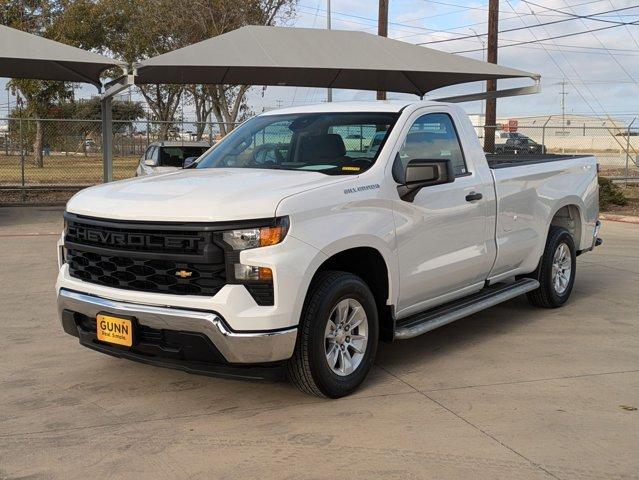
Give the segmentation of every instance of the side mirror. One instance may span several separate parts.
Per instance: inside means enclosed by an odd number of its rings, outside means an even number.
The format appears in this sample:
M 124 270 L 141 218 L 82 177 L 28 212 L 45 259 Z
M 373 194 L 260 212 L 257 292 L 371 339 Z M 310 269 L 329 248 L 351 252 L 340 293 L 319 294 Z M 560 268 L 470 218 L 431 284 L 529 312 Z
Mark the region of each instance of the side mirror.
M 392 170 L 394 179 L 399 183 L 398 187 L 398 192 L 401 199 L 409 202 L 413 201 L 416 194 L 423 187 L 454 182 L 455 178 L 451 161 L 447 159 L 438 159 L 434 160 L 420 159 L 411 159 L 404 170 L 401 159 L 397 154 Z
M 152 159 L 145 159 L 144 162 L 145 165 L 150 167 L 154 167 L 157 166 L 156 161 Z
M 194 164 L 198 157 L 188 157 L 184 159 L 183 164 L 183 169 L 189 168 Z

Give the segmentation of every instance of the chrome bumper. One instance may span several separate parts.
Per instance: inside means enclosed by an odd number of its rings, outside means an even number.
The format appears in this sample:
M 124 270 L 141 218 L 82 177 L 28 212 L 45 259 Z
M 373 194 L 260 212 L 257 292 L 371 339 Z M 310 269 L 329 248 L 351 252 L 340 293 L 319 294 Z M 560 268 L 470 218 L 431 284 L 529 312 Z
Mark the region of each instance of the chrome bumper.
M 140 324 L 156 329 L 162 329 L 201 333 L 206 335 L 229 363 L 249 364 L 273 362 L 287 359 L 292 356 L 297 336 L 297 328 L 267 332 L 233 332 L 226 327 L 221 317 L 211 312 L 189 310 L 119 302 L 64 289 L 60 289 L 57 300 L 58 313 L 61 320 L 64 309 L 94 318 L 101 312 L 131 316 L 135 317 Z

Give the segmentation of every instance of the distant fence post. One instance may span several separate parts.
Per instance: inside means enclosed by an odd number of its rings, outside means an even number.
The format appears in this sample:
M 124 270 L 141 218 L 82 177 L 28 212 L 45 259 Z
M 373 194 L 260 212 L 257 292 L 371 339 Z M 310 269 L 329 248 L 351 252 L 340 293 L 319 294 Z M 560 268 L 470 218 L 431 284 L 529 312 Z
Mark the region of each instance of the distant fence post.
M 22 204 L 26 202 L 25 177 L 25 162 L 23 133 L 22 122 L 22 117 L 20 117 L 19 124 L 19 135 L 20 145 L 21 167 L 21 198 Z
M 542 144 L 543 153 L 546 154 L 547 152 L 547 148 L 545 143 L 545 139 L 546 127 L 549 122 L 551 118 L 550 115 L 549 117 L 543 125 L 542 128 L 542 140 L 541 144 Z
M 626 133 L 626 151 L 625 174 L 625 187 L 628 187 L 629 168 L 630 152 L 630 135 L 632 126 L 636 120 L 636 116 L 628 126 Z

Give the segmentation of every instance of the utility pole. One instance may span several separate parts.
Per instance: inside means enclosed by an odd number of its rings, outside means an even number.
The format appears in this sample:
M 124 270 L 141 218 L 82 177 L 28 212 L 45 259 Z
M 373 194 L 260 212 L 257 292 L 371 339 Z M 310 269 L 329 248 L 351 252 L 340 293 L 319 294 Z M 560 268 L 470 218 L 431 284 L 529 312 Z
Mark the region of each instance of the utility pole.
M 331 0 L 327 0 L 327 29 L 331 31 Z M 328 87 L 327 92 L 327 102 L 332 102 L 332 89 Z
M 498 22 L 499 0 L 489 0 L 488 27 L 487 50 L 487 61 L 496 65 L 498 54 Z M 484 143 L 484 152 L 493 153 L 495 148 L 496 112 L 496 98 L 486 99 L 486 109 Z M 495 79 L 486 81 L 486 92 L 492 92 L 496 91 L 497 83 Z
M 482 46 L 482 61 L 486 62 L 486 42 L 483 38 L 483 37 L 479 35 L 475 29 L 469 26 L 469 30 L 473 32 L 481 44 Z M 480 117 L 480 121 L 484 121 L 484 124 L 486 124 L 484 120 L 484 112 L 485 106 L 483 101 L 481 101 L 480 104 Z M 484 84 L 484 93 L 485 91 L 486 86 Z
M 568 93 L 565 89 L 567 83 L 565 78 L 560 83 L 561 87 L 561 91 L 560 93 L 561 99 L 562 121 L 562 134 L 565 134 L 566 121 L 565 120 L 565 108 L 566 104 L 565 102 L 565 98 Z
M 378 36 L 388 37 L 388 14 L 389 0 L 379 0 L 378 23 Z M 386 91 L 377 91 L 377 100 L 386 100 Z

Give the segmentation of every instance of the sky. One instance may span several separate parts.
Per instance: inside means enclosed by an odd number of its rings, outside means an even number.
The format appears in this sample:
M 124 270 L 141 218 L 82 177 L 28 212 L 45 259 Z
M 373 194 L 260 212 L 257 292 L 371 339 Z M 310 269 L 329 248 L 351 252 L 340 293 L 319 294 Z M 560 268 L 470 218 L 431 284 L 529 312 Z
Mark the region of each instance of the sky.
M 499 17 L 500 41 L 498 64 L 541 74 L 542 93 L 498 100 L 498 117 L 561 114 L 562 84 L 565 80 L 565 110 L 567 114 L 606 115 L 629 122 L 639 113 L 639 2 L 630 0 L 501 0 Z M 483 59 L 487 27 L 488 0 L 389 0 L 389 37 L 399 40 L 479 59 Z M 324 102 L 326 98 L 326 89 L 283 87 L 254 88 L 249 91 L 248 101 L 253 111 L 259 112 L 266 108 Z M 377 0 L 331 0 L 332 28 L 377 33 Z M 299 0 L 294 18 L 286 22 L 285 26 L 326 28 L 327 17 L 326 0 Z M 372 100 L 376 93 L 350 90 L 333 90 L 333 101 Z M 484 88 L 481 82 L 437 90 L 432 96 L 477 92 Z M 500 80 L 499 88 L 530 85 L 531 80 Z M 7 100 L 4 82 L 0 82 L 0 116 L 5 116 Z M 482 106 L 478 101 L 461 104 L 470 113 L 480 113 Z M 78 90 L 75 95 L 80 98 L 95 94 L 95 88 L 87 86 Z M 565 14 L 584 16 L 607 11 L 595 20 L 571 17 Z M 550 38 L 594 29 L 599 31 L 561 38 Z M 184 104 L 183 111 L 186 119 L 192 118 L 192 108 Z M 388 93 L 390 98 L 417 98 L 410 95 Z M 535 40 L 542 42 L 514 46 L 510 44 Z M 613 22 L 637 22 L 637 25 L 619 25 Z M 558 22 L 550 25 L 538 26 L 549 22 Z

